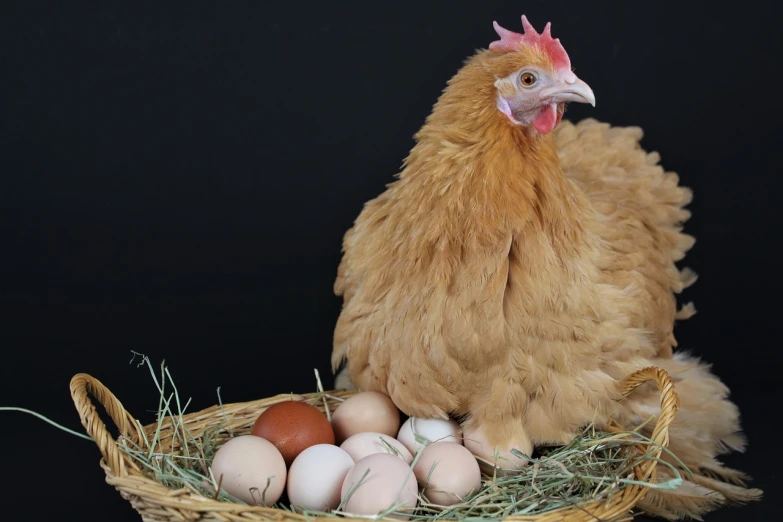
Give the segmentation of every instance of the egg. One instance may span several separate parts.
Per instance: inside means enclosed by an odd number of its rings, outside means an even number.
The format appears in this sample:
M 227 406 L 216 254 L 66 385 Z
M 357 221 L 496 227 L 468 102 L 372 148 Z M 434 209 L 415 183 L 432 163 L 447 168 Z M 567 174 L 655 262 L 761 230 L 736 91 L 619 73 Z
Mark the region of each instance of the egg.
M 461 502 L 470 494 L 479 491 L 481 484 L 481 471 L 475 456 L 461 444 L 454 442 L 435 442 L 423 448 L 413 469 L 418 482 L 424 489 L 423 494 L 431 503 L 442 506 L 448 506 Z
M 451 418 L 447 420 L 434 418 L 432 419 L 410 417 L 402 425 L 397 435 L 397 439 L 414 455 L 425 445 L 417 441 L 415 435 L 422 437 L 431 442 L 444 441 L 463 443 L 459 424 Z
M 290 466 L 294 459 L 304 450 L 317 444 L 335 444 L 335 439 L 333 430 L 329 421 L 323 413 L 315 407 L 302 401 L 286 401 L 272 405 L 258 416 L 251 430 L 251 434 L 265 439 L 274 444 L 283 456 L 286 465 Z
M 341 444 L 352 435 L 363 432 L 377 432 L 395 437 L 400 427 L 400 413 L 388 395 L 373 391 L 364 391 L 351 396 L 345 400 L 337 407 L 332 415 L 332 424 L 337 444 Z
M 329 511 L 338 507 L 341 500 L 341 493 L 343 482 L 347 474 L 354 465 L 354 461 L 348 453 L 336 446 L 327 444 L 317 444 L 306 449 L 299 454 L 292 463 L 288 471 L 286 492 L 290 503 L 297 508 L 318 511 Z
M 409 466 L 401 458 L 385 453 L 377 453 L 365 457 L 356 463 L 346 476 L 341 489 L 341 500 L 348 498 L 342 508 L 344 512 L 356 515 L 376 515 L 393 508 L 402 514 L 389 515 L 389 519 L 410 520 L 404 513 L 416 507 L 418 500 L 418 485 L 414 474 Z M 367 471 L 366 477 L 362 478 Z
M 495 453 L 496 448 L 492 447 L 484 434 L 481 430 L 466 430 L 463 434 L 463 445 L 476 456 L 486 461 L 480 463 L 480 467 L 489 474 L 495 472 L 499 475 L 504 475 L 515 470 L 518 470 L 528 465 L 529 461 L 519 457 L 507 450 L 497 451 L 497 456 Z M 528 456 L 532 455 L 533 447 L 532 443 L 524 433 L 519 434 L 520 441 L 519 445 L 516 449 L 520 452 Z
M 401 458 L 408 464 L 412 462 L 413 456 L 407 448 L 399 441 L 388 435 L 376 432 L 361 432 L 353 435 L 348 438 L 339 446 L 344 450 L 357 462 L 367 456 L 379 453 L 385 453 L 395 455 Z
M 284 491 L 287 475 L 286 465 L 280 451 L 270 442 L 254 435 L 242 435 L 231 439 L 217 450 L 211 463 L 211 472 L 223 491 L 251 505 L 260 505 L 269 506 L 277 502 Z

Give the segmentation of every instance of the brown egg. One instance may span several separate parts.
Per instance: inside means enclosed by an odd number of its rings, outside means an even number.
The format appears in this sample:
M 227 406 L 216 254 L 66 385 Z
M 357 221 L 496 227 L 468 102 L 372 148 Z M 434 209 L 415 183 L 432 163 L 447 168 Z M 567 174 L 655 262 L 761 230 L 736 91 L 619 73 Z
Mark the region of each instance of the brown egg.
M 352 435 L 364 432 L 374 432 L 396 437 L 400 426 L 400 412 L 388 395 L 373 391 L 364 391 L 355 394 L 344 401 L 338 406 L 332 415 L 332 425 L 336 438 L 337 444 L 341 444 Z
M 315 407 L 300 401 L 287 401 L 273 405 L 260 414 L 252 427 L 251 434 L 265 439 L 272 443 L 281 453 L 288 467 L 303 450 L 318 444 L 335 444 L 335 437 L 331 424 L 324 414 Z

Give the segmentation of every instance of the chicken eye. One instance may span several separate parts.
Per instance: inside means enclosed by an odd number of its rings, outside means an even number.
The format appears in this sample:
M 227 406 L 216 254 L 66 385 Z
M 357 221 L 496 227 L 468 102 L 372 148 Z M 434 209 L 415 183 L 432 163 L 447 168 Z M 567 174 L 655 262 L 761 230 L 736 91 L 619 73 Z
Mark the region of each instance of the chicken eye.
M 520 82 L 523 86 L 528 87 L 532 86 L 536 83 L 537 79 L 533 74 L 529 72 L 524 72 L 520 77 Z

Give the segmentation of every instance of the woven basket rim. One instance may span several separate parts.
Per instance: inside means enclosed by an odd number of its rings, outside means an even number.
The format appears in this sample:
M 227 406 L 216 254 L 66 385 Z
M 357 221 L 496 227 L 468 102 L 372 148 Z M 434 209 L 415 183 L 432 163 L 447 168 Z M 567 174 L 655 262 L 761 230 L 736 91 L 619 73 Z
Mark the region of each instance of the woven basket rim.
M 334 521 L 332 517 L 308 516 L 281 509 L 232 503 L 203 497 L 185 488 L 175 490 L 148 478 L 133 459 L 119 449 L 118 443 L 123 437 L 138 441 L 142 438 L 140 427 L 147 433 L 154 430 L 158 423 L 142 426 L 131 416 L 112 392 L 96 378 L 86 373 L 78 373 L 70 380 L 71 395 L 83 426 L 96 443 L 102 455 L 100 464 L 106 475 L 106 481 L 117 489 L 144 518 L 144 512 L 154 512 L 157 520 L 193 520 L 206 517 L 212 520 L 250 521 L 273 520 L 281 522 Z M 634 468 L 635 479 L 644 482 L 654 478 L 657 459 L 669 441 L 669 427 L 679 407 L 679 401 L 672 379 L 665 370 L 650 365 L 635 372 L 619 383 L 619 390 L 624 399 L 640 386 L 651 381 L 655 382 L 660 392 L 660 411 L 651 438 L 658 445 L 653 453 L 654 459 L 646 460 Z M 540 515 L 512 515 L 504 519 L 510 522 L 551 522 L 562 520 L 581 522 L 599 520 L 631 520 L 630 511 L 644 496 L 649 489 L 642 485 L 632 483 L 610 499 L 563 507 Z M 205 428 L 212 425 L 225 415 L 232 416 L 251 413 L 252 419 L 273 404 L 294 399 L 306 401 L 324 411 L 320 393 L 282 394 L 256 400 L 217 405 L 181 416 L 196 437 Z M 109 434 L 90 397 L 94 397 L 104 407 L 121 434 L 115 438 Z M 326 392 L 340 400 L 353 395 L 356 391 L 334 391 Z M 611 422 L 608 429 L 623 432 L 623 427 Z M 245 422 L 230 426 L 234 429 L 242 429 L 253 422 Z M 368 519 L 340 517 L 344 520 L 360 522 Z M 455 522 L 444 518 L 443 522 Z

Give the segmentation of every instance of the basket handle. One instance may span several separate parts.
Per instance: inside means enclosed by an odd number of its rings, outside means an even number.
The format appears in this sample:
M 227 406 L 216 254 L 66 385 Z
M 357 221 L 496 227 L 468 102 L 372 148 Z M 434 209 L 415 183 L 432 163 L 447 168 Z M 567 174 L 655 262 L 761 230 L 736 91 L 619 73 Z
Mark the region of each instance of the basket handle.
M 140 435 L 136 421 L 126 410 L 114 394 L 97 379 L 85 373 L 80 373 L 73 376 L 70 382 L 71 396 L 78 412 L 83 426 L 96 443 L 104 459 L 115 476 L 127 476 L 126 461 L 115 440 L 108 432 L 95 407 L 89 396 L 94 396 L 105 409 L 123 436 L 131 438 L 133 432 L 138 438 Z
M 666 371 L 657 367 L 646 367 L 635 372 L 625 379 L 620 386 L 620 392 L 624 397 L 628 397 L 638 387 L 650 381 L 655 381 L 661 394 L 660 401 L 660 413 L 650 438 L 660 446 L 655 451 L 655 458 L 660 457 L 663 448 L 669 445 L 669 428 L 680 406 L 680 400 L 675 390 L 673 381 Z M 644 475 L 649 477 L 653 473 L 657 460 L 643 462 Z M 615 424 L 616 429 L 620 428 Z

